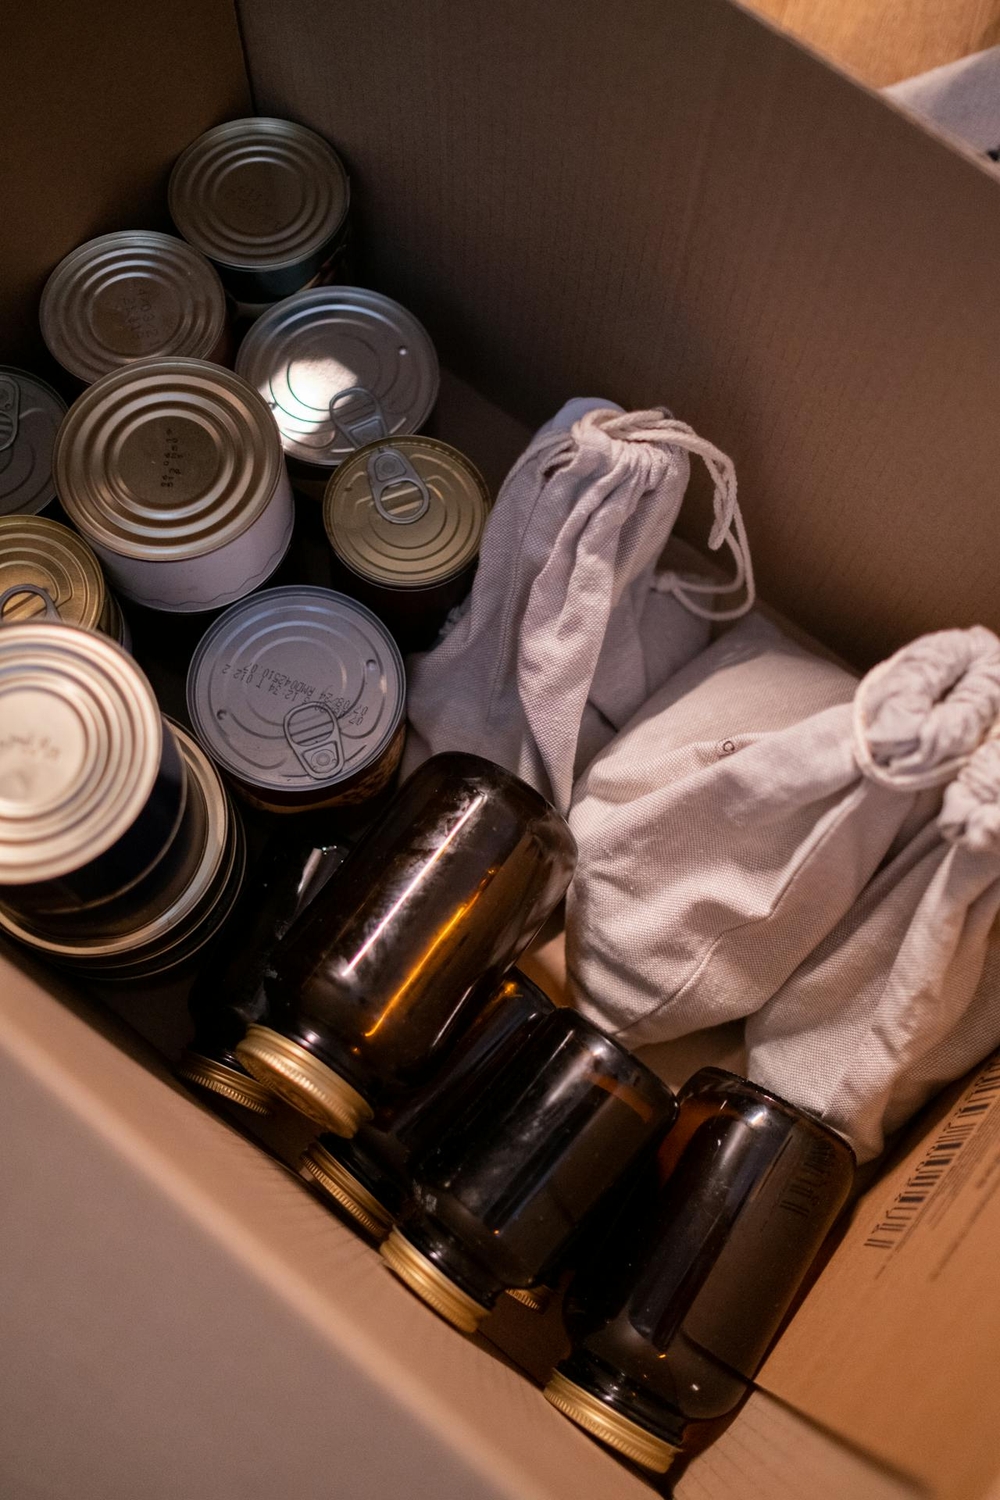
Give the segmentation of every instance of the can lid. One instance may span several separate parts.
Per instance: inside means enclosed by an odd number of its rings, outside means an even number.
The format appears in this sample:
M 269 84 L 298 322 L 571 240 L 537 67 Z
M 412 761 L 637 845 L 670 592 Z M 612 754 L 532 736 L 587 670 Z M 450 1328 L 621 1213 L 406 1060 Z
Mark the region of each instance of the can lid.
M 197 735 L 214 759 L 244 783 L 266 789 L 308 793 L 340 783 L 368 766 L 388 747 L 402 719 L 406 699 L 403 663 L 393 639 L 372 612 L 344 595 L 317 586 L 292 586 L 264 590 L 235 604 L 213 623 L 195 650 L 187 677 L 187 705 Z
M 272 415 L 256 391 L 238 376 L 215 365 L 189 358 L 145 359 L 100 378 L 74 402 L 60 430 L 53 457 L 56 488 L 65 509 L 90 542 L 121 555 L 152 560 L 195 557 L 211 552 L 248 530 L 270 502 L 285 466 Z
M 343 462 L 328 484 L 324 500 L 324 526 L 333 549 L 347 568 L 376 583 L 397 588 L 426 587 L 456 577 L 477 557 L 491 502 L 485 482 L 473 464 L 453 446 L 424 436 L 402 436 L 390 442 L 370 443 Z
M 274 269 L 302 262 L 335 236 L 347 215 L 350 193 L 347 172 L 333 148 L 317 134 L 288 120 L 253 116 L 224 123 L 199 136 L 179 157 L 171 174 L 168 192 L 170 215 L 182 236 L 218 264 L 235 269 Z
M 250 328 L 237 357 L 236 370 L 260 392 L 275 416 L 286 453 L 308 463 L 331 469 L 367 442 L 419 430 L 431 412 L 438 393 L 439 369 L 437 354 L 427 332 L 414 316 L 393 300 L 369 289 L 325 285 L 297 293 L 276 304 Z
M 147 231 L 125 231 L 107 234 L 81 245 L 62 260 L 49 277 L 42 294 L 39 317 L 46 346 L 63 367 L 87 383 L 134 360 L 163 356 L 211 357 L 223 336 L 226 318 L 225 294 L 217 272 L 204 256 L 176 236 Z
M 54 499 L 56 493 L 52 473 L 52 452 L 57 431 L 67 409 L 65 402 L 49 385 L 33 374 L 12 366 L 0 365 L 0 515 L 36 514 Z
M 50 600 L 59 618 L 65 623 L 88 629 L 100 628 L 109 596 L 98 560 L 84 541 L 68 527 L 49 519 L 35 516 L 0 516 L 0 596 L 6 596 L 5 602 L 0 602 L 0 620 L 3 624 L 26 621 L 46 614 L 44 598 L 36 592 L 14 593 L 17 589 L 40 590 Z
M 59 624 L 31 621 L 0 630 L 0 884 L 25 884 L 56 878 L 76 870 L 114 845 L 136 819 L 153 790 L 160 762 L 164 728 L 152 689 L 138 666 L 122 649 L 103 636 Z

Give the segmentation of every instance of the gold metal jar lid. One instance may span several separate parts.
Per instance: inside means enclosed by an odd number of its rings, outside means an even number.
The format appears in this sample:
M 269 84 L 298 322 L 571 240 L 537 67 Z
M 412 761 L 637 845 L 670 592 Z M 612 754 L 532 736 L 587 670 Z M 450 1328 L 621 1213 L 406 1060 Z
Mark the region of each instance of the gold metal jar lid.
M 88 384 L 103 375 L 142 358 L 180 356 L 207 359 L 217 350 L 226 328 L 226 300 L 220 277 L 205 256 L 177 237 L 151 231 L 124 231 L 105 235 L 81 245 L 62 260 L 49 277 L 42 294 L 39 315 L 42 335 L 51 353 L 64 368 Z
M 214 551 L 244 533 L 268 506 L 284 472 L 281 446 L 272 416 L 256 391 L 237 375 L 204 361 L 181 358 L 143 360 L 101 378 L 74 402 L 58 434 L 53 461 L 56 489 L 69 516 L 91 542 L 124 556 L 150 560 L 197 557 Z
M 372 1117 L 373 1110 L 364 1098 L 346 1080 L 307 1050 L 279 1033 L 261 1025 L 250 1025 L 244 1039 L 236 1048 L 237 1058 L 256 1079 L 300 1113 L 334 1133 L 349 1138 Z
M 481 474 L 459 450 L 434 438 L 413 435 L 368 444 L 343 462 L 329 481 L 324 498 L 324 526 L 333 550 L 348 569 L 375 584 L 400 589 L 429 587 L 457 577 L 476 559 L 490 508 L 490 497 Z
M 561 1412 L 591 1434 L 644 1468 L 657 1473 L 665 1473 L 680 1450 L 614 1410 L 557 1370 L 544 1389 L 545 1398 Z
M 101 627 L 109 596 L 98 560 L 82 538 L 69 528 L 55 521 L 35 516 L 0 516 L 0 595 L 10 594 L 0 608 L 2 623 L 21 622 L 45 615 L 45 601 L 36 593 L 13 594 L 8 592 L 18 588 L 41 589 L 48 597 L 62 622 L 85 629 Z
M 394 1228 L 380 1248 L 380 1253 L 393 1272 L 418 1296 L 437 1313 L 462 1332 L 474 1334 L 491 1310 L 467 1294 L 416 1248 L 398 1229 Z
M 56 498 L 52 472 L 52 452 L 58 428 L 67 410 L 66 403 L 48 384 L 35 375 L 12 366 L 0 365 L 0 515 L 32 515 L 42 510 Z
M 260 317 L 245 337 L 236 361 L 237 371 L 258 390 L 273 412 L 288 456 L 330 470 L 369 441 L 418 431 L 428 418 L 438 394 L 439 364 L 430 336 L 414 316 L 394 300 L 366 288 L 323 286 L 289 296 Z
M 138 666 L 122 649 L 101 635 L 57 623 L 29 622 L 0 629 L 0 884 L 22 885 L 57 878 L 78 869 L 112 847 L 133 824 L 149 798 L 158 777 L 164 728 L 152 689 Z
M 300 1159 L 300 1170 L 329 1196 L 375 1239 L 383 1240 L 393 1227 L 393 1216 L 366 1187 L 318 1142 L 313 1142 Z
M 269 1115 L 274 1097 L 264 1086 L 244 1071 L 229 1066 L 218 1060 L 189 1049 L 183 1055 L 176 1069 L 180 1077 L 206 1091 L 226 1099 L 260 1115 Z
M 347 215 L 350 197 L 349 180 L 341 160 L 329 144 L 313 132 L 290 121 L 264 116 L 229 121 L 204 133 L 183 152 L 171 172 L 168 192 L 170 215 L 183 237 L 215 262 L 236 269 L 275 268 L 301 262 L 336 236 Z

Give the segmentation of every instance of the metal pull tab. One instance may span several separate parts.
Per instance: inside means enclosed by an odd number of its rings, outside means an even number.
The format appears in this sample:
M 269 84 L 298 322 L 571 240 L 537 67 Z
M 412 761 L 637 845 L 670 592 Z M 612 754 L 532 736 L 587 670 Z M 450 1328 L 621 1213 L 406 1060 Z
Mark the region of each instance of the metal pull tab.
M 376 396 L 364 387 L 356 386 L 339 391 L 329 402 L 330 416 L 336 432 L 353 447 L 358 448 L 389 435 L 382 408 Z
M 369 457 L 366 467 L 376 510 L 388 522 L 399 525 L 408 525 L 420 520 L 429 508 L 430 496 L 426 483 L 418 474 L 407 457 L 397 449 L 389 447 L 380 449 Z M 387 506 L 389 497 L 395 498 L 399 508 L 390 510 Z M 413 504 L 412 489 L 416 489 L 419 499 L 415 509 L 409 509 Z
M 296 706 L 286 714 L 283 724 L 285 738 L 307 773 L 316 780 L 328 780 L 344 767 L 345 759 L 339 722 L 326 703 L 313 702 Z
M 20 391 L 19 385 L 10 377 L 0 376 L 0 454 L 12 447 L 18 435 Z
M 0 624 L 9 625 L 18 621 L 14 618 L 8 619 L 4 617 L 5 606 L 10 599 L 22 595 L 35 596 L 43 602 L 43 618 L 61 622 L 61 616 L 52 597 L 43 587 L 28 583 L 14 584 L 0 594 Z

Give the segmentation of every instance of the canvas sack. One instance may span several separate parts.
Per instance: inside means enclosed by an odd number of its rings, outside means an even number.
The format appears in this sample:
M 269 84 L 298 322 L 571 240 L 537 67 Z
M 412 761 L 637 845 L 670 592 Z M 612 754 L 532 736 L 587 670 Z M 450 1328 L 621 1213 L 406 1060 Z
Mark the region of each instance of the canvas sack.
M 477 574 L 466 606 L 440 643 L 408 661 L 408 707 L 411 729 L 404 772 L 443 749 L 481 753 L 520 775 L 567 813 L 576 771 L 655 690 L 708 642 L 708 619 L 742 615 L 753 600 L 753 579 L 731 460 L 661 409 L 628 413 L 606 407 L 586 410 L 568 427 L 551 425 L 539 433 L 504 481 L 486 529 Z M 713 479 L 715 512 L 710 548 L 728 547 L 735 560 L 735 575 L 728 586 L 658 570 L 658 560 L 672 530 L 688 484 L 691 454 L 701 456 Z M 720 592 L 730 601 L 717 610 L 712 601 Z
M 795 646 L 769 623 L 750 616 L 671 680 L 593 762 L 576 789 L 570 820 L 581 853 L 567 908 L 567 968 L 573 1002 L 591 1019 L 632 1046 L 666 1041 L 701 1028 L 748 1016 L 770 1000 L 844 916 L 885 860 L 908 848 L 939 809 L 940 789 L 965 765 L 1000 711 L 1000 641 L 986 629 L 946 631 L 920 638 L 856 683 L 850 673 Z

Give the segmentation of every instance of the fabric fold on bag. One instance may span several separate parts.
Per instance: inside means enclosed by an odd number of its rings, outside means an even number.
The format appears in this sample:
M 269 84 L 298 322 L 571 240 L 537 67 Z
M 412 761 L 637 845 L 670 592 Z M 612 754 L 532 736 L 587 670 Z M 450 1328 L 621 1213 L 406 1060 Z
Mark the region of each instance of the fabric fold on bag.
M 466 606 L 439 644 L 408 661 L 408 708 L 411 727 L 404 772 L 439 750 L 458 749 L 485 754 L 526 779 L 566 813 L 577 768 L 666 680 L 708 643 L 709 619 L 742 615 L 753 602 L 753 576 L 732 463 L 724 454 L 662 410 L 631 412 L 589 408 L 568 427 L 543 428 L 505 479 L 487 526 L 475 580 Z M 687 487 L 692 452 L 708 465 L 715 489 L 715 518 L 708 545 L 730 550 L 735 576 L 724 584 L 657 570 L 658 559 L 668 541 Z M 717 610 L 713 601 L 718 596 L 734 601 Z
M 1000 740 L 992 737 L 980 746 L 946 789 L 940 813 L 872 881 L 830 936 L 747 1025 L 748 1067 L 751 1077 L 823 1119 L 851 1141 L 860 1162 L 877 1156 L 889 1136 L 941 1087 L 970 1069 L 1000 1044 L 1000 940 L 996 927 L 1000 906 Z
M 983 627 L 941 632 L 917 639 L 856 683 L 850 674 L 795 647 L 772 626 L 750 617 L 677 675 L 595 760 L 576 789 L 570 820 L 581 853 L 567 908 L 567 964 L 572 1000 L 586 1015 L 633 1046 L 670 1040 L 696 1029 L 750 1016 L 774 996 L 849 911 L 885 859 L 905 855 L 940 808 L 940 789 L 964 768 L 1000 711 L 1000 640 Z

